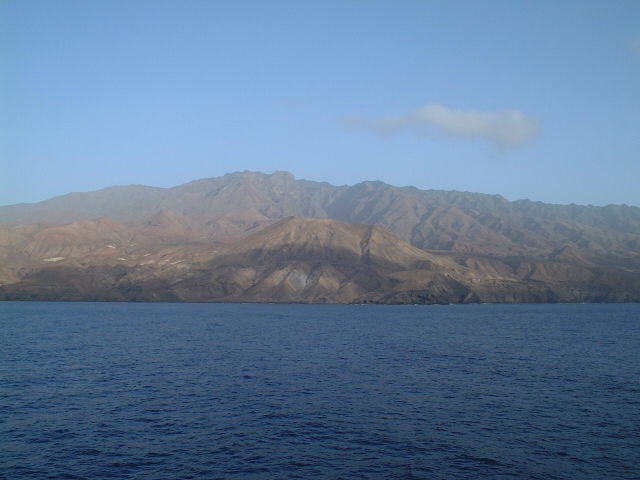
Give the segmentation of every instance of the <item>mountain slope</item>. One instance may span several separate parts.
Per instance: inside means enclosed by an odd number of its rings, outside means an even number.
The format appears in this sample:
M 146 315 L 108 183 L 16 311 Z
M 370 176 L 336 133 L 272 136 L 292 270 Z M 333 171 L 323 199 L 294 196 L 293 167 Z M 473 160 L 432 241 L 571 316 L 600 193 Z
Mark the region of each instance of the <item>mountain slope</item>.
M 498 256 L 527 256 L 546 257 L 558 249 L 568 246 L 599 263 L 625 264 L 640 269 L 640 208 L 621 205 L 601 207 L 570 205 L 551 205 L 526 200 L 510 202 L 498 196 L 460 192 L 421 190 L 411 187 L 395 187 L 379 182 L 365 182 L 349 187 L 336 187 L 325 183 L 295 180 L 290 173 L 280 172 L 269 175 L 251 172 L 242 172 L 211 179 L 199 180 L 168 189 L 135 186 L 109 188 L 95 192 L 70 194 L 35 204 L 0 207 L 0 223 L 15 225 L 42 222 L 62 224 L 82 220 L 93 220 L 105 216 L 117 221 L 135 225 L 146 222 L 163 209 L 188 217 L 193 224 L 192 230 L 212 240 L 231 241 L 288 216 L 337 219 L 344 222 L 381 225 L 418 248 Z
M 499 196 L 393 187 L 377 181 L 337 187 L 324 183 L 297 180 L 284 171 L 269 175 L 245 172 L 192 182 L 168 189 L 135 186 L 110 188 L 94 192 L 67 195 L 36 204 L 0 207 L 0 268 L 1 298 L 106 299 L 137 300 L 376 302 L 419 303 L 477 301 L 505 302 L 542 301 L 629 301 L 640 298 L 640 208 L 625 206 L 560 206 L 527 201 L 510 202 Z
M 390 278 L 389 274 L 411 271 L 423 271 L 419 275 L 431 279 L 440 278 L 466 292 L 463 288 L 444 274 L 460 268 L 449 259 L 435 256 L 402 242 L 394 235 L 376 226 L 354 225 L 327 219 L 286 218 L 230 246 L 214 248 L 206 243 L 195 244 L 190 248 L 179 247 L 169 248 L 161 241 L 141 237 L 119 224 L 111 221 L 109 229 L 103 228 L 104 221 L 93 222 L 83 221 L 60 227 L 45 227 L 24 238 L 25 242 L 12 246 L 30 259 L 30 269 L 20 280 L 0 287 L 0 293 L 4 298 L 142 300 L 346 302 L 373 300 L 390 291 L 402 290 L 402 280 Z M 74 234 L 76 250 L 69 249 L 66 240 Z M 197 248 L 201 250 L 201 256 L 185 258 Z M 102 241 L 95 238 L 98 230 L 104 233 Z M 438 301 L 447 301 L 442 291 Z M 135 247 L 132 238 L 144 245 Z M 113 232 L 125 234 L 115 238 Z M 60 256 L 43 258 L 43 254 Z M 60 243 L 59 234 L 65 241 Z
M 0 299 L 160 301 L 223 301 L 357 303 L 546 302 L 563 301 L 640 301 L 640 277 L 631 273 L 587 264 L 568 248 L 560 250 L 554 258 L 544 260 L 519 258 L 509 260 L 465 254 L 430 253 L 409 245 L 381 227 L 349 224 L 329 219 L 286 218 L 229 245 L 200 241 L 168 243 L 166 234 L 150 236 L 112 221 L 78 222 L 63 227 L 42 225 L 36 228 L 19 227 L 21 236 L 1 235 L 2 245 Z M 12 231 L 4 227 L 0 232 Z

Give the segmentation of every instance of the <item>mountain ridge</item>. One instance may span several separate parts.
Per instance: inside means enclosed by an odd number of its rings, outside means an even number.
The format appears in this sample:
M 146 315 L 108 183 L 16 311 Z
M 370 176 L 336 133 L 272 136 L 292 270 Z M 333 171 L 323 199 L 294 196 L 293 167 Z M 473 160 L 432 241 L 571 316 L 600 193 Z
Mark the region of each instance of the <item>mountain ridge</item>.
M 419 248 L 448 250 L 471 249 L 479 253 L 486 252 L 496 242 L 495 235 L 501 237 L 492 250 L 502 253 L 510 248 L 517 252 L 523 245 L 532 248 L 545 241 L 535 237 L 534 227 L 545 229 L 542 236 L 556 236 L 553 249 L 578 240 L 585 226 L 598 230 L 599 242 L 621 241 L 611 236 L 628 234 L 634 237 L 621 240 L 629 242 L 628 248 L 640 247 L 640 208 L 621 205 L 604 207 L 548 204 L 526 200 L 511 202 L 495 195 L 435 190 L 420 190 L 414 187 L 396 187 L 380 182 L 364 182 L 351 186 L 334 186 L 324 182 L 297 180 L 289 172 L 279 172 L 269 175 L 256 172 L 240 172 L 214 178 L 198 180 L 169 188 L 147 187 L 113 187 L 92 192 L 70 194 L 34 204 L 22 204 L 0 208 L 0 224 L 31 224 L 41 221 L 62 224 L 80 220 L 92 220 L 104 216 L 123 222 L 141 222 L 162 209 L 170 209 L 208 225 L 208 230 L 215 235 L 217 230 L 226 230 L 228 239 L 242 234 L 247 230 L 287 216 L 334 219 L 354 223 L 378 224 L 392 231 Z M 474 230 L 471 247 L 464 230 Z M 611 231 L 603 236 L 602 229 Z M 509 217 L 505 226 L 504 217 Z
M 109 188 L 87 193 L 74 193 L 35 204 L 0 207 L 0 298 L 79 298 L 138 300 L 378 302 L 417 303 L 487 301 L 628 301 L 640 299 L 640 207 L 556 205 L 527 201 L 511 202 L 498 195 L 394 187 L 379 181 L 340 186 L 296 179 L 289 173 L 240 172 L 210 179 L 202 179 L 169 188 L 137 186 Z M 76 285 L 75 295 L 59 286 L 52 278 L 62 285 Z M 102 285 L 101 289 L 89 290 L 83 285 Z
M 22 202 L 0 206 L 0 224 L 11 223 L 12 214 L 6 212 L 16 209 L 37 207 L 42 208 L 43 204 L 58 203 L 68 199 L 82 197 L 87 198 L 94 195 L 102 195 L 109 192 L 136 191 L 140 192 L 144 191 L 158 193 L 179 190 L 191 191 L 193 187 L 221 181 L 225 179 L 245 176 L 280 177 L 288 177 L 295 181 L 338 189 L 352 188 L 364 185 L 378 185 L 408 192 L 424 192 L 446 196 L 450 200 L 458 196 L 471 195 L 488 199 L 496 199 L 497 203 L 527 205 L 532 209 L 539 206 L 570 209 L 574 211 L 581 211 L 585 209 L 601 209 L 614 208 L 628 209 L 640 215 L 640 206 L 625 204 L 613 204 L 599 205 L 570 203 L 564 204 L 546 202 L 524 198 L 513 200 L 509 200 L 499 194 L 482 193 L 470 191 L 434 189 L 421 189 L 411 185 L 397 186 L 378 180 L 365 180 L 352 184 L 335 185 L 324 181 L 297 179 L 288 171 L 276 171 L 270 174 L 247 170 L 233 172 L 217 177 L 206 177 L 169 187 L 159 187 L 140 184 L 118 185 L 109 186 L 89 191 L 77 191 L 54 196 L 50 198 L 35 202 Z

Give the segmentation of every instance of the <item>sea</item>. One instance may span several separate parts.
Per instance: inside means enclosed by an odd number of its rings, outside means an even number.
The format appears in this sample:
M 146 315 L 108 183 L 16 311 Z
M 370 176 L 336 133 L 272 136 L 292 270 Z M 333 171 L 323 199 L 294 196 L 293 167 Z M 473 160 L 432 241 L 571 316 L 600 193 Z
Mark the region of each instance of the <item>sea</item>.
M 0 479 L 364 479 L 640 479 L 640 304 L 435 305 L 431 306 L 0 302 Z

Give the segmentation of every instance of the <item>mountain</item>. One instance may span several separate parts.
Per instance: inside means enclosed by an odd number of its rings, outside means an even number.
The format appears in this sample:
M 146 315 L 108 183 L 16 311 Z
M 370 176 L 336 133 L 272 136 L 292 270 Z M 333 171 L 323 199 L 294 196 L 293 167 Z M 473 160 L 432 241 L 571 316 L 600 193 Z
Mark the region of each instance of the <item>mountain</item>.
M 188 217 L 200 225 L 203 234 L 219 240 L 232 240 L 284 217 L 329 218 L 350 223 L 374 224 L 384 227 L 418 248 L 492 255 L 548 255 L 567 244 L 589 256 L 618 258 L 636 263 L 640 257 L 640 208 L 622 205 L 611 205 L 604 207 L 569 205 L 553 205 L 525 200 L 510 202 L 499 196 L 464 192 L 421 190 L 411 187 L 395 187 L 379 182 L 365 182 L 352 186 L 335 186 L 325 183 L 297 180 L 288 172 L 279 172 L 269 175 L 252 172 L 240 172 L 217 178 L 199 180 L 171 188 L 158 188 L 138 186 L 112 187 L 93 192 L 68 194 L 35 204 L 22 204 L 0 207 L 0 225 L 23 225 L 43 222 L 62 224 L 105 217 L 124 223 L 143 223 L 163 209 Z
M 20 299 L 339 302 L 426 303 L 443 302 L 640 301 L 640 208 L 627 206 L 550 205 L 526 200 L 510 202 L 499 196 L 395 187 L 379 182 L 365 182 L 349 187 L 295 179 L 291 174 L 242 172 L 165 189 L 139 186 L 113 187 L 94 192 L 69 194 L 38 203 L 0 207 L 0 299 Z

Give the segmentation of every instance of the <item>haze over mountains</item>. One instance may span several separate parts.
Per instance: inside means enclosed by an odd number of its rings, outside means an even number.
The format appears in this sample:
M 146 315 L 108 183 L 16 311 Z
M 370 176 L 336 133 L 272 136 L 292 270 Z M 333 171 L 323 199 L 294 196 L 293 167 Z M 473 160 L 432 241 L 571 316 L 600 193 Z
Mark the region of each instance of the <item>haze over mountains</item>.
M 348 187 L 296 179 L 286 171 L 272 174 L 241 172 L 167 188 L 139 186 L 112 187 L 89 193 L 72 193 L 34 204 L 19 204 L 0 208 L 0 299 L 94 300 L 346 302 L 419 303 L 589 301 L 640 301 L 640 208 L 620 205 L 602 207 L 546 204 L 525 200 L 510 202 L 497 195 L 401 188 L 378 182 L 365 182 Z

